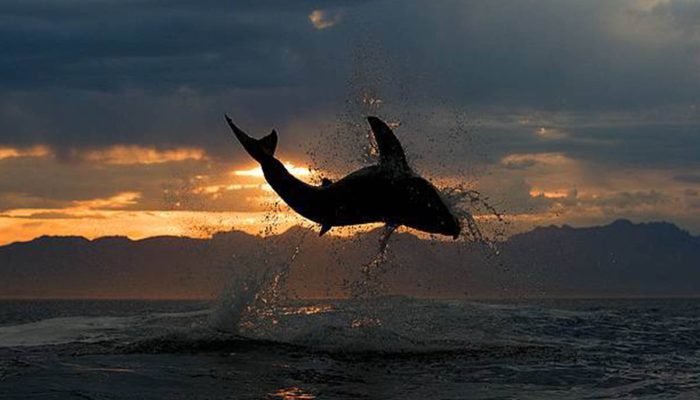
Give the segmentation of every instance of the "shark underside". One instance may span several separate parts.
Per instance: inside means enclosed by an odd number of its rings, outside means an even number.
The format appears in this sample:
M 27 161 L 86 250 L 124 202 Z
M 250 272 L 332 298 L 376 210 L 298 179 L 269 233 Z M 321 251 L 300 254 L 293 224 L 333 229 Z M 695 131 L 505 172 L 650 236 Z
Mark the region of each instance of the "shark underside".
M 412 171 L 407 162 L 400 143 L 390 128 L 377 117 L 368 117 L 379 151 L 379 163 L 358 170 L 335 182 L 325 179 L 320 186 L 310 185 L 294 177 L 274 155 L 277 142 L 276 131 L 258 140 L 252 138 L 235 125 L 227 115 L 227 121 L 233 132 L 246 150 L 261 165 L 265 178 L 272 188 L 295 212 L 321 225 L 321 235 L 335 226 L 344 226 L 371 223 L 385 223 L 390 230 L 402 225 L 422 231 L 458 237 L 461 229 L 459 221 L 444 202 L 437 189 L 429 182 Z

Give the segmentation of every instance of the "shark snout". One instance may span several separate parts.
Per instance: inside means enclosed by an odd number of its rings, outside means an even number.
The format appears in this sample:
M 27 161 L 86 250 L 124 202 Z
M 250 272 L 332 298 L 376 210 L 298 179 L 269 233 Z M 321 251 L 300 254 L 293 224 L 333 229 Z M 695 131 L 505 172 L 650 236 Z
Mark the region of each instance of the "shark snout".
M 438 233 L 448 236 L 453 237 L 456 241 L 461 233 L 461 224 L 458 218 L 450 213 L 445 214 L 438 220 L 439 224 Z
M 461 232 L 461 224 L 458 218 L 451 216 L 451 218 L 448 223 L 447 226 L 447 234 L 451 236 L 456 240 L 459 236 Z

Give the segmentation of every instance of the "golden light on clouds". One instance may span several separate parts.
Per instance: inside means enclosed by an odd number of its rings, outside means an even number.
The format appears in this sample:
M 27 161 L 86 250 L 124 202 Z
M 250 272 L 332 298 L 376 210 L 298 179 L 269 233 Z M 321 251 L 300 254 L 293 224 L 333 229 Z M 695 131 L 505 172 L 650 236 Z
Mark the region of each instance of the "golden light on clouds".
M 181 148 L 162 150 L 152 147 L 118 145 L 104 149 L 88 151 L 81 157 L 87 161 L 109 164 L 152 164 L 190 160 L 201 160 L 206 158 L 206 152 L 202 149 L 185 147 Z
M 265 192 L 273 192 L 272 188 L 267 183 L 249 184 L 243 184 L 235 183 L 233 184 L 222 184 L 197 187 L 192 190 L 192 194 L 201 194 L 211 196 L 212 199 L 217 199 L 221 197 L 223 193 L 242 190 L 259 190 Z M 246 198 L 247 202 L 251 198 Z M 279 199 L 277 196 L 275 199 Z
M 4 147 L 0 147 L 0 160 L 11 158 L 26 157 L 43 157 L 51 155 L 51 151 L 48 147 L 44 146 L 32 146 L 34 147 L 26 148 Z
M 206 159 L 206 153 L 203 149 L 187 147 L 161 150 L 154 147 L 149 147 L 134 145 L 117 145 L 102 149 L 81 151 L 77 152 L 76 155 L 79 159 L 97 163 L 122 165 L 127 164 L 152 164 L 190 160 L 202 160 Z M 0 160 L 12 158 L 29 157 L 45 157 L 52 156 L 54 153 L 49 146 L 42 145 L 32 146 L 33 147 L 24 148 L 0 146 Z
M 572 192 L 570 191 L 551 191 L 536 189 L 531 189 L 529 193 L 531 197 L 543 197 L 549 199 L 560 199 L 569 197 Z
M 74 201 L 75 206 L 69 210 L 80 209 L 100 210 L 105 209 L 115 209 L 124 208 L 136 204 L 142 195 L 137 192 L 123 192 L 114 196 L 103 199 L 97 199 L 78 201 Z
M 260 166 L 235 169 L 224 176 L 196 176 L 197 186 L 191 189 L 191 194 L 210 196 L 211 200 L 216 200 L 220 198 L 226 193 L 244 190 L 259 191 L 260 194 L 247 196 L 244 200 L 262 207 L 266 207 L 280 200 L 268 183 L 264 181 L 264 174 Z M 301 179 L 312 177 L 312 171 L 305 167 L 300 167 L 296 166 L 290 162 L 284 162 L 284 165 L 291 174 Z
M 112 196 L 71 202 L 69 206 L 57 208 L 27 208 L 7 210 L 0 213 L 0 245 L 18 241 L 30 240 L 41 235 L 60 235 L 83 236 L 90 239 L 102 236 L 118 235 L 136 239 L 162 235 L 169 235 L 195 237 L 210 237 L 213 233 L 221 231 L 239 230 L 251 234 L 277 234 L 292 226 L 305 223 L 303 219 L 283 208 L 268 212 L 245 211 L 235 212 L 222 211 L 154 210 L 140 210 L 136 208 L 142 194 L 137 192 L 121 192 Z M 255 201 L 274 201 L 274 198 L 260 198 Z M 232 190 L 246 185 L 229 185 Z M 210 192 L 217 188 L 209 187 L 204 190 Z M 255 184 L 250 187 L 261 188 L 262 184 Z M 273 227 L 269 222 L 274 221 Z
M 5 208 L 0 214 L 0 245 L 16 241 L 30 240 L 41 235 L 76 235 L 91 238 L 108 235 L 121 235 L 136 239 L 160 235 L 207 237 L 218 231 L 240 230 L 252 234 L 278 233 L 294 225 L 315 226 L 288 209 L 265 181 L 261 168 L 253 164 L 230 165 L 208 158 L 203 150 L 192 148 L 164 150 L 140 146 L 118 146 L 74 154 L 79 159 L 89 159 L 95 163 L 64 163 L 46 145 L 28 148 L 0 147 L 0 159 L 5 167 L 25 168 L 28 163 L 21 157 L 37 157 L 36 170 L 44 179 L 37 182 L 35 190 L 26 185 L 0 194 L 0 202 Z M 581 226 L 605 223 L 620 217 L 640 220 L 659 219 L 658 215 L 679 220 L 698 221 L 693 211 L 700 208 L 700 185 L 681 181 L 673 177 L 691 174 L 688 170 L 633 169 L 615 168 L 576 158 L 564 152 L 524 152 L 505 155 L 493 165 L 493 172 L 474 182 L 474 189 L 488 196 L 506 215 L 511 227 L 508 234 L 529 229 L 537 225 L 564 223 Z M 316 172 L 289 161 L 282 161 L 289 172 L 303 180 L 315 181 Z M 376 223 L 357 227 L 334 228 L 330 234 L 346 236 L 377 228 Z M 464 183 L 464 176 L 437 176 L 436 184 L 448 186 Z M 183 162 L 175 168 L 180 175 L 172 176 L 170 169 L 151 165 L 165 162 Z M 490 216 L 477 213 L 476 219 L 488 225 Z M 539 124 L 531 128 L 534 134 L 548 136 L 551 132 L 537 132 Z M 6 175 L 12 183 L 16 174 L 7 169 Z M 690 185 L 696 185 L 698 190 L 689 190 Z M 71 192 L 60 192 L 67 187 Z
M 44 217 L 49 216 L 53 218 L 60 216 L 73 219 L 89 216 L 90 217 L 97 215 L 94 211 L 99 211 L 120 210 L 137 204 L 142 194 L 136 192 L 123 192 L 107 198 L 100 198 L 85 200 L 74 200 L 69 206 L 60 208 L 26 208 L 7 210 L 0 213 L 0 217 L 19 218 L 25 218 Z
M 208 186 L 200 187 L 193 189 L 193 193 L 213 194 L 225 191 L 230 191 L 248 189 L 262 189 L 265 184 L 225 184 L 221 185 L 212 185 Z
M 314 27 L 319 30 L 330 28 L 340 22 L 342 18 L 342 12 L 338 11 L 331 11 L 318 9 L 311 12 L 308 17 L 309 20 Z
M 231 172 L 232 175 L 237 176 L 244 176 L 261 178 L 265 177 L 261 167 L 258 166 L 253 168 L 247 169 L 235 170 Z M 284 165 L 291 174 L 298 177 L 306 177 L 311 175 L 311 171 L 305 167 L 298 167 L 289 162 L 285 162 Z
M 538 164 L 550 165 L 561 165 L 574 163 L 576 161 L 561 153 L 553 152 L 551 153 L 521 153 L 511 154 L 502 158 L 501 163 L 507 166 L 522 166 Z

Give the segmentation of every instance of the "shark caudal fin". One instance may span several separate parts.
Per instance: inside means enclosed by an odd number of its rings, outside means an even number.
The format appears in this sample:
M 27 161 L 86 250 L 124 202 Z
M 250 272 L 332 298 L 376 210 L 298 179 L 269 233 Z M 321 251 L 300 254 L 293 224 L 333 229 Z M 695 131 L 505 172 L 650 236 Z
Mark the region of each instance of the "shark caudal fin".
M 256 139 L 252 138 L 234 124 L 232 120 L 226 114 L 225 116 L 226 120 L 232 131 L 237 138 L 251 157 L 260 162 L 264 161 L 267 158 L 273 157 L 275 152 L 278 139 L 276 130 L 274 130 L 268 135 L 260 139 Z
M 368 116 L 367 119 L 370 125 L 376 141 L 379 152 L 379 165 L 399 170 L 410 170 L 406 159 L 403 148 L 393 132 L 388 125 L 378 118 L 373 116 Z

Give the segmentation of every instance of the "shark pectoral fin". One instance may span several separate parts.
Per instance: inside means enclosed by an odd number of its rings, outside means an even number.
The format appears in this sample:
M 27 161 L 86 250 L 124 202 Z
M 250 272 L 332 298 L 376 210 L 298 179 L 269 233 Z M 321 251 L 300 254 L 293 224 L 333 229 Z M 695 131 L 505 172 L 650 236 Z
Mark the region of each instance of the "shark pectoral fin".
M 369 116 L 367 119 L 370 125 L 376 141 L 379 152 L 380 161 L 380 165 L 400 169 L 409 169 L 406 159 L 404 151 L 398 139 L 388 125 L 377 117 Z
M 332 228 L 333 226 L 329 224 L 322 224 L 321 229 L 319 235 L 319 237 L 322 236 Z
M 333 183 L 332 180 L 331 180 L 327 178 L 323 178 L 322 177 L 321 186 L 328 186 L 332 184 Z
M 278 139 L 277 132 L 273 129 L 271 133 L 264 137 L 259 140 L 260 147 L 267 155 L 273 156 L 275 152 Z

